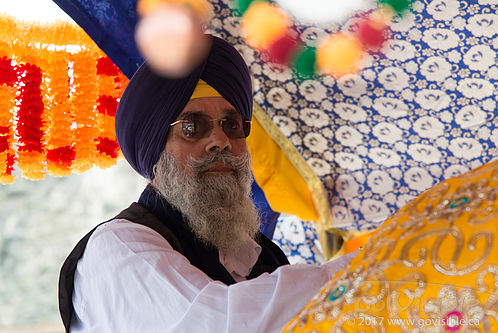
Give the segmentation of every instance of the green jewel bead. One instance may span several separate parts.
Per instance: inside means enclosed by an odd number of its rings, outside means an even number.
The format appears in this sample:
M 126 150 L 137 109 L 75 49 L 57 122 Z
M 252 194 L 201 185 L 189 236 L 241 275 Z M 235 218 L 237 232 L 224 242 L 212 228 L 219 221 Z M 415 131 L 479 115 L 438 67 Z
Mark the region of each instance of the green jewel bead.
M 458 208 L 468 203 L 469 201 L 469 197 L 465 196 L 463 196 L 454 200 L 449 206 L 450 209 Z
M 316 53 L 316 49 L 309 47 L 304 49 L 301 53 L 297 55 L 295 62 L 295 68 L 298 74 L 302 77 L 311 77 L 315 73 Z
M 343 296 L 346 290 L 346 286 L 342 285 L 333 290 L 331 294 L 329 296 L 329 301 L 333 301 L 338 299 L 339 298 Z

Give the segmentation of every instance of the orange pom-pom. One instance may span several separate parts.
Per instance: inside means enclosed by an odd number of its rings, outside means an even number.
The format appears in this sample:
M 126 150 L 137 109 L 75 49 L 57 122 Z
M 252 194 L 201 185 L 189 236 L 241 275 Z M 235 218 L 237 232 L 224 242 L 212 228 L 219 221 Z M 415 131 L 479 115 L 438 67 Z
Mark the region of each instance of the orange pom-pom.
M 331 35 L 320 44 L 317 50 L 317 65 L 323 72 L 337 78 L 346 74 L 350 74 L 358 71 L 361 65 L 363 58 L 363 51 L 361 43 L 357 40 L 343 33 L 338 33 Z
M 290 20 L 286 14 L 277 7 L 266 2 L 261 2 L 257 1 L 252 4 L 244 14 L 242 19 L 241 26 L 242 31 L 245 36 L 247 43 L 252 47 L 263 50 L 266 49 L 279 39 L 285 35 L 290 25 Z

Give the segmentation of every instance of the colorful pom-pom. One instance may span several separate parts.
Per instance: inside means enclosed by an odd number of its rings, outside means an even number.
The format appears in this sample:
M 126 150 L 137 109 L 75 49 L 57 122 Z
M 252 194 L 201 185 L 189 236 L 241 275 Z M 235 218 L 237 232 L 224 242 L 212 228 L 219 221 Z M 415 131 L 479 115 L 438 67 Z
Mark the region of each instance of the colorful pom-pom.
M 384 4 L 387 5 L 393 9 L 397 14 L 401 14 L 405 11 L 409 9 L 411 6 L 411 0 L 378 0 L 380 4 Z
M 268 59 L 268 61 L 280 64 L 288 65 L 291 62 L 298 47 L 298 41 L 296 37 L 289 34 L 286 34 L 281 38 L 275 41 L 268 49 L 263 52 Z
M 254 0 L 235 0 L 234 3 L 234 5 L 237 11 L 240 15 L 243 15 L 247 10 L 250 6 Z
M 386 39 L 387 35 L 387 24 L 382 21 L 369 16 L 370 17 L 364 17 L 359 20 L 357 24 L 357 29 L 356 33 L 359 40 L 365 48 L 373 50 L 379 50 L 382 46 Z
M 257 1 L 252 3 L 245 13 L 242 19 L 241 26 L 242 31 L 245 36 L 247 43 L 252 47 L 262 50 L 268 49 L 271 45 L 286 34 L 290 24 L 290 20 L 284 12 L 274 5 L 264 2 Z
M 312 76 L 315 72 L 316 64 L 316 49 L 311 47 L 303 49 L 297 56 L 295 62 L 295 67 L 297 72 L 299 76 L 307 78 Z
M 336 78 L 348 74 L 354 73 L 358 71 L 360 67 L 364 52 L 360 41 L 343 33 L 338 33 L 331 35 L 320 44 L 317 50 L 317 65 L 323 72 Z

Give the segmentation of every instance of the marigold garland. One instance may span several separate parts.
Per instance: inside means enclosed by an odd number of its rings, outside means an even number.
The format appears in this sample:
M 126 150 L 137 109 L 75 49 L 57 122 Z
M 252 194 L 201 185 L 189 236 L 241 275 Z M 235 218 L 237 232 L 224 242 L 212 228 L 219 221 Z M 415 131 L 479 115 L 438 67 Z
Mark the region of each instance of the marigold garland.
M 0 143 L 0 182 L 5 183 L 10 183 L 14 182 L 15 177 L 12 173 L 15 160 L 15 152 L 13 148 L 14 134 L 12 126 L 12 118 L 15 106 L 16 90 L 14 86 L 16 79 L 16 72 L 11 60 L 3 56 L 0 60 Z
M 46 25 L 22 22 L 6 15 L 0 15 L 0 183 L 12 183 L 15 177 L 13 173 L 16 163 L 23 177 L 31 179 L 41 179 L 47 174 L 58 176 L 64 176 L 74 172 L 82 173 L 94 166 L 107 167 L 115 164 L 120 153 L 114 133 L 114 118 L 118 101 L 128 81 L 121 72 L 77 25 L 64 22 L 59 22 Z
M 99 58 L 97 64 L 97 79 L 99 86 L 99 96 L 97 102 L 98 120 L 100 133 L 98 138 L 96 139 L 99 156 L 96 163 L 99 167 L 104 168 L 114 165 L 118 156 L 119 147 L 115 136 L 114 119 L 120 95 L 121 96 L 119 70 L 108 58 Z
M 62 51 L 57 52 L 48 52 L 45 57 L 51 70 L 47 71 L 48 82 L 45 95 L 43 96 L 47 96 L 46 105 L 47 120 L 49 124 L 49 128 L 47 131 L 47 172 L 52 175 L 57 176 L 65 176 L 71 174 L 71 167 L 72 163 L 75 158 L 74 137 L 74 129 L 70 127 L 74 121 L 71 103 L 66 103 L 70 95 L 70 89 L 69 84 L 70 78 L 68 74 L 69 66 L 68 59 Z M 55 69 L 68 69 L 66 70 L 57 70 Z

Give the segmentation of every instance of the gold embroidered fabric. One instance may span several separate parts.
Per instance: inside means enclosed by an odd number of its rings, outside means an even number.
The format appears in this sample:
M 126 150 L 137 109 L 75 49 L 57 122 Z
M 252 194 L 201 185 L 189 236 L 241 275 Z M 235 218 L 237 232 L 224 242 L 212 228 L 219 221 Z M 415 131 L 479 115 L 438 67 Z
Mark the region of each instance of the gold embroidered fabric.
M 430 189 L 408 204 L 383 224 L 372 236 L 367 244 L 346 268 L 329 281 L 324 287 L 286 327 L 284 332 L 482 332 L 498 332 L 498 247 L 497 242 L 498 220 L 498 159 L 480 168 L 468 172 L 461 176 L 445 181 Z

